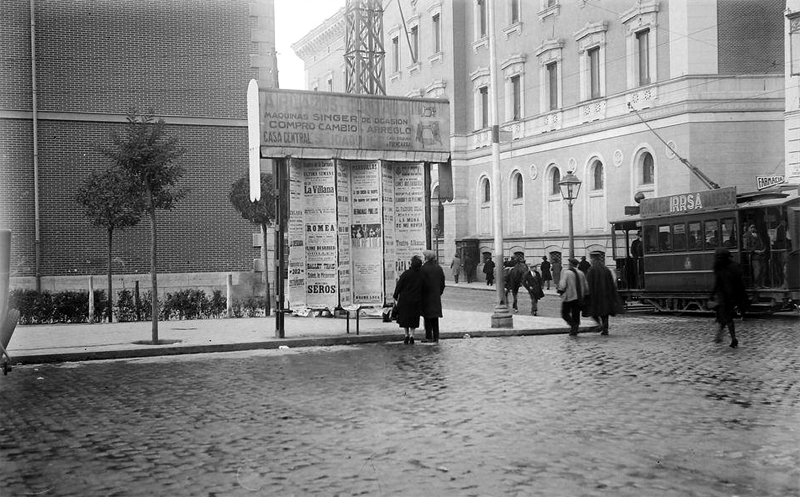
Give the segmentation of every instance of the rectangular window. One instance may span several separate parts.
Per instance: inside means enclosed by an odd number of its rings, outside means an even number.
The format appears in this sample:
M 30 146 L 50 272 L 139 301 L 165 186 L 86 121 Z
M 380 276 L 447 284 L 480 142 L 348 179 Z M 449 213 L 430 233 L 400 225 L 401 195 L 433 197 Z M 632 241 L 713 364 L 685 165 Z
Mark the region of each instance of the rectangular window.
M 432 25 L 434 40 L 434 53 L 438 53 L 441 52 L 441 42 L 440 19 L 440 14 L 435 14 L 432 18 Z
M 327 89 L 329 92 L 333 92 L 333 78 L 328 78 L 327 83 Z
M 546 65 L 546 69 L 548 81 L 548 91 L 549 95 L 548 108 L 550 110 L 554 110 L 558 109 L 558 69 L 556 61 Z
M 487 4 L 486 0 L 477 0 L 478 10 L 479 36 L 482 38 L 487 36 Z
M 391 42 L 392 58 L 392 73 L 398 73 L 400 69 L 400 59 L 399 54 L 400 56 L 399 45 L 399 38 L 396 36 L 392 38 Z
M 519 22 L 519 0 L 510 0 L 511 19 L 510 20 L 512 24 Z
M 485 86 L 480 88 L 481 116 L 481 128 L 487 128 L 489 124 L 489 102 L 488 87 Z
M 638 83 L 640 86 L 650 84 L 649 48 L 649 28 L 636 33 L 637 52 L 638 62 Z
M 658 228 L 658 247 L 660 252 L 668 252 L 672 250 L 672 240 L 671 233 L 669 225 L 660 225 Z
M 644 227 L 644 249 L 646 253 L 652 253 L 657 252 L 657 227 L 654 225 L 649 225 Z
M 418 26 L 412 26 L 410 29 L 410 37 L 412 57 L 412 62 L 415 63 L 418 61 L 419 49 L 418 51 L 419 45 L 419 39 Z
M 698 250 L 702 249 L 702 242 L 703 238 L 701 228 L 701 222 L 689 222 L 688 225 L 688 250 Z
M 737 248 L 736 227 L 735 219 L 731 218 L 723 219 L 722 218 L 720 227 L 721 229 L 721 234 L 722 246 L 726 248 L 733 249 Z
M 511 77 L 512 95 L 512 106 L 513 104 L 512 112 L 513 116 L 512 117 L 515 121 L 521 119 L 521 89 L 520 76 L 516 75 Z
M 682 223 L 678 224 L 673 224 L 673 245 L 675 251 L 683 251 L 687 250 L 686 225 Z
M 600 47 L 593 47 L 586 52 L 589 60 L 590 84 L 590 98 L 594 99 L 601 97 L 600 88 Z
M 710 220 L 705 222 L 705 249 L 712 250 L 718 247 L 720 243 L 720 240 L 718 228 L 718 220 Z

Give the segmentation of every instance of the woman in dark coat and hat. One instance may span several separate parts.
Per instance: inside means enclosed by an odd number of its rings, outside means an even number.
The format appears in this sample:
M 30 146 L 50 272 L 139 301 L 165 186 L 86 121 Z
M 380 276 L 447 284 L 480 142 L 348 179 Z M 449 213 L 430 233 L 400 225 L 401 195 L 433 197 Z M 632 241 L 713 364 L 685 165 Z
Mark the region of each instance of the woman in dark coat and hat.
M 396 302 L 398 313 L 397 321 L 400 327 L 404 328 L 405 332 L 404 343 L 414 344 L 414 334 L 419 325 L 422 308 L 422 302 L 424 286 L 424 276 L 421 270 L 422 264 L 422 259 L 416 255 L 411 258 L 409 269 L 403 272 L 397 282 L 393 297 Z
M 740 312 L 744 311 L 749 301 L 743 280 L 743 272 L 740 265 L 732 260 L 730 252 L 724 248 L 718 248 L 715 253 L 714 272 L 714 283 L 709 300 L 716 303 L 716 320 L 719 326 L 716 336 L 716 343 L 721 342 L 724 331 L 727 326 L 731 339 L 730 347 L 735 348 L 739 345 L 735 333 L 734 321 L 737 307 Z

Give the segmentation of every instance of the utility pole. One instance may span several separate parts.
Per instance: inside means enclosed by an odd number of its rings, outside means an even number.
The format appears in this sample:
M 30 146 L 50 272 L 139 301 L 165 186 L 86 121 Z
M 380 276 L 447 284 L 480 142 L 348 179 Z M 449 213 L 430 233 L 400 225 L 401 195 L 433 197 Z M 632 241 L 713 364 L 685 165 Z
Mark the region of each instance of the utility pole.
M 494 239 L 495 261 L 496 303 L 491 319 L 491 328 L 513 328 L 513 317 L 509 310 L 506 299 L 503 259 L 503 242 L 502 203 L 501 199 L 502 191 L 501 184 L 499 130 L 499 121 L 498 110 L 496 52 L 494 17 L 494 3 L 487 2 L 486 8 L 488 17 L 488 39 L 490 59 L 489 64 L 490 79 L 489 90 L 489 113 L 491 130 L 492 150 L 492 200 Z

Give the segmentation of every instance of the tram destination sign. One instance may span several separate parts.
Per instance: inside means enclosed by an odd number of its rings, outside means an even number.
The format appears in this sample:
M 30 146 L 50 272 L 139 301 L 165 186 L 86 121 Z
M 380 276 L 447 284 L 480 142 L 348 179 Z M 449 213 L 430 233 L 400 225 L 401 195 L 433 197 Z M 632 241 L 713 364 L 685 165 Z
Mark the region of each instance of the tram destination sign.
M 261 133 L 261 157 L 283 157 L 290 155 L 295 157 L 324 152 L 328 157 L 351 158 L 365 158 L 363 151 L 396 151 L 392 158 L 399 159 L 404 152 L 415 159 L 435 161 L 448 158 L 450 151 L 449 103 L 446 99 L 389 97 L 368 95 L 357 95 L 312 91 L 260 89 Z
M 679 214 L 683 214 L 729 208 L 734 208 L 736 204 L 736 187 L 725 188 L 695 192 L 679 194 L 669 196 L 643 199 L 640 205 L 640 214 L 642 218 L 648 218 Z

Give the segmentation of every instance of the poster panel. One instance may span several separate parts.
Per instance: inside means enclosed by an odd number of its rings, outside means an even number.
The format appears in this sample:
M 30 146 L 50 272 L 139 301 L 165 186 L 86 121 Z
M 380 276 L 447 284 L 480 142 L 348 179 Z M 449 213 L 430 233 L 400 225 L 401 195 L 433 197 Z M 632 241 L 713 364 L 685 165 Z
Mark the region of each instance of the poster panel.
M 416 255 L 421 255 L 426 246 L 425 227 L 425 204 L 424 169 L 422 163 L 393 163 L 394 205 L 394 230 L 396 250 L 395 267 L 398 276 L 409 267 L 411 256 Z
M 353 305 L 382 305 L 384 298 L 382 223 L 381 194 L 381 174 L 378 162 L 354 162 L 350 163 L 351 197 L 352 206 L 351 215 L 351 245 Z
M 336 215 L 337 202 L 335 169 L 331 160 L 306 160 L 302 162 L 303 186 L 303 213 L 305 238 L 304 242 L 305 250 L 306 306 L 312 308 L 321 308 L 334 309 L 338 304 L 338 255 L 338 229 Z
M 384 254 L 384 277 L 385 281 L 384 286 L 387 301 L 392 302 L 392 297 L 399 274 L 396 270 L 397 255 L 396 254 L 394 204 L 395 200 L 394 179 L 394 173 L 393 166 L 387 162 L 381 162 L 382 199 L 383 203 L 383 224 L 384 228 L 383 232 Z
M 353 305 L 351 259 L 351 230 L 350 172 L 348 165 L 341 161 L 336 161 L 337 201 L 338 227 L 338 243 L 339 247 L 338 258 L 339 296 L 340 305 L 345 308 Z
M 287 231 L 289 248 L 289 254 L 287 263 L 288 271 L 288 294 L 289 308 L 294 309 L 305 306 L 305 240 L 303 215 L 304 211 L 303 178 L 302 165 L 300 161 L 290 160 L 288 176 L 289 182 L 289 218 Z

